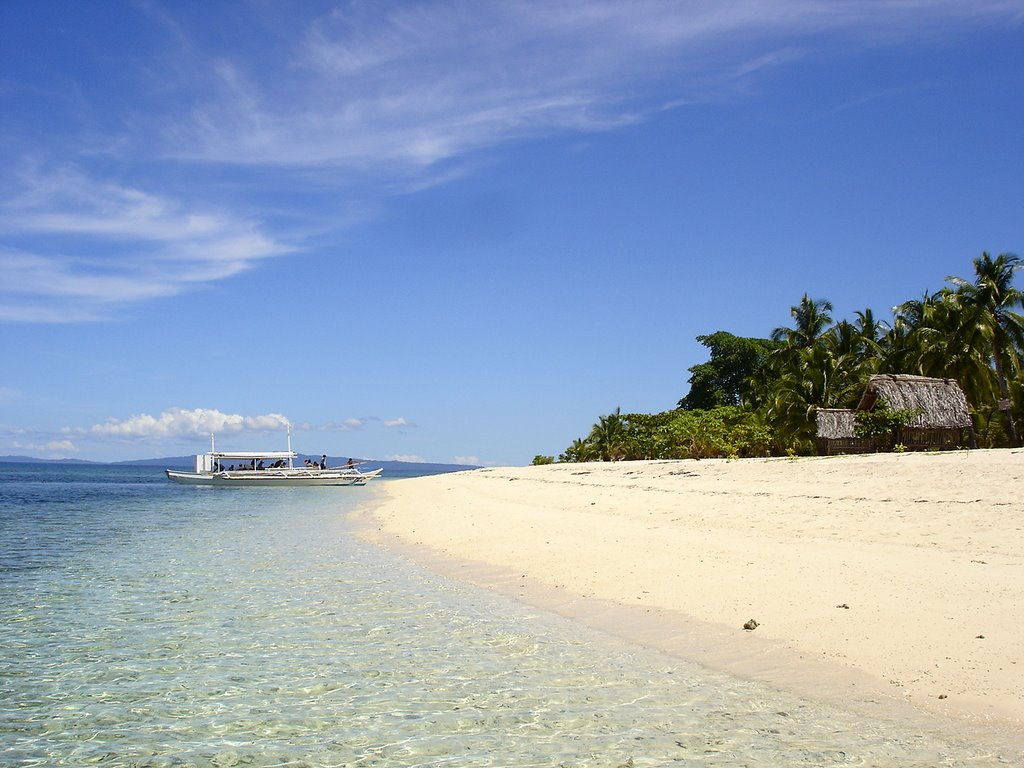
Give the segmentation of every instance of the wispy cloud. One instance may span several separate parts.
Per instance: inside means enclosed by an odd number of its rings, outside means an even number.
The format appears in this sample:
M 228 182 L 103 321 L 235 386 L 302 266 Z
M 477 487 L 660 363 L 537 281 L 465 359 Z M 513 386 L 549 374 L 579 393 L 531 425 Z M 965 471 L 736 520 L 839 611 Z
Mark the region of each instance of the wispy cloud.
M 340 422 L 330 422 L 320 425 L 303 425 L 304 429 L 332 432 L 348 432 L 365 430 L 368 426 L 376 424 L 391 429 L 401 429 L 414 428 L 418 426 L 403 417 L 393 418 L 384 418 L 377 416 L 350 417 Z
M 306 428 L 330 432 L 349 432 L 362 430 L 370 419 L 364 418 L 353 418 L 346 419 L 341 422 L 330 422 L 317 427 L 310 426 Z
M 484 160 L 484 150 L 539 137 L 614 130 L 687 103 L 740 98 L 773 71 L 837 45 L 864 46 L 957 34 L 970 25 L 1022 23 L 1024 0 L 758 0 L 671 2 L 664 0 L 514 0 L 485 3 L 428 1 L 413 3 L 339 3 L 326 14 L 310 6 L 241 5 L 229 12 L 247 17 L 236 42 L 213 48 L 198 28 L 208 17 L 175 4 L 141 3 L 147 21 L 164 32 L 164 44 L 117 81 L 127 91 L 110 103 L 101 69 L 85 68 L 53 115 L 79 130 L 54 137 L 26 122 L 4 134 L 12 139 L 1 173 L 6 187 L 0 203 L 0 322 L 70 322 L 107 318 L 132 303 L 169 296 L 241 273 L 263 259 L 301 250 L 301 238 L 273 234 L 270 212 L 240 208 L 236 184 L 210 189 L 199 180 L 212 172 L 244 185 L 280 190 L 273 204 L 318 233 L 338 227 L 338 189 L 357 190 L 353 198 L 372 210 L 381 196 L 424 188 L 471 172 Z M 308 210 L 318 191 L 331 201 L 321 219 Z M 170 168 L 175 191 L 149 181 Z M 46 159 L 29 172 L 17 167 L 26 156 Z M 288 192 L 302 189 L 303 206 L 288 205 Z
M 352 168 L 423 169 L 510 140 L 567 131 L 601 131 L 638 121 L 667 104 L 727 97 L 745 80 L 790 60 L 811 48 L 810 35 L 835 34 L 867 44 L 938 34 L 961 23 L 1020 19 L 1024 6 L 1019 0 L 890 0 L 882 4 L 873 0 L 742 0 L 728 3 L 706 0 L 682 4 L 660 0 L 564 0 L 560 2 L 346 4 L 310 22 L 285 59 L 271 69 L 262 61 L 227 56 L 217 59 L 217 87 L 192 113 L 191 126 L 176 126 L 176 138 L 187 137 L 169 150 L 178 156 L 207 161 L 275 165 L 331 164 Z
M 25 174 L 18 193 L 0 204 L 0 226 L 8 243 L 0 247 L 0 320 L 65 322 L 102 318 L 112 309 L 138 301 L 177 294 L 188 287 L 230 277 L 252 266 L 258 260 L 287 253 L 292 248 L 264 234 L 257 224 L 219 210 L 199 208 L 135 188 L 89 178 L 81 171 L 64 168 L 56 172 Z

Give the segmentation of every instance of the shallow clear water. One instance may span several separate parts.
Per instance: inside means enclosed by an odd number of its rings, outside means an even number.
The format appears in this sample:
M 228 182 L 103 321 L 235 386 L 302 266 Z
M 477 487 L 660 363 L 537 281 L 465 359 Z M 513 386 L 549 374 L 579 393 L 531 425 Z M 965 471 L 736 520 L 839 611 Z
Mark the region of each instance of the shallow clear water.
M 968 766 L 1009 764 L 1012 760 L 961 740 L 905 730 L 906 726 L 864 719 L 633 647 L 487 592 L 447 581 L 355 539 L 345 516 L 370 489 L 207 489 L 174 486 L 152 469 L 0 464 L 0 765 L 391 766 Z

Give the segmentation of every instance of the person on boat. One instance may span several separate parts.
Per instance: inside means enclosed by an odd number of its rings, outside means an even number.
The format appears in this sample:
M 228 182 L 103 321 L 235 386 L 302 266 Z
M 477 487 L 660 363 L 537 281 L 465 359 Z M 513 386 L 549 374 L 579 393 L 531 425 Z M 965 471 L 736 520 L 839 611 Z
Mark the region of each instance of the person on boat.
M 348 458 L 346 466 L 349 468 L 351 468 L 355 466 L 355 462 L 352 458 Z
M 327 465 L 326 458 L 327 458 L 326 454 L 322 455 L 319 467 L 322 470 L 326 469 Z

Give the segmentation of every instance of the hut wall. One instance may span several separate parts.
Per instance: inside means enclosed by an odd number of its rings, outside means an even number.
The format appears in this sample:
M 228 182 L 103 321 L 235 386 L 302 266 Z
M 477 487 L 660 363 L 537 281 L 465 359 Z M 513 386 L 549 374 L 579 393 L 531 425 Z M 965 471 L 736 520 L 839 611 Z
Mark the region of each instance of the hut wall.
M 816 447 L 819 455 L 831 455 L 854 454 L 871 453 L 879 450 L 874 439 L 848 436 L 830 438 L 820 437 L 816 438 Z
M 925 451 L 930 450 L 953 450 L 969 444 L 964 438 L 964 430 L 959 428 L 918 428 L 908 427 L 898 432 L 896 442 L 905 446 L 907 450 Z

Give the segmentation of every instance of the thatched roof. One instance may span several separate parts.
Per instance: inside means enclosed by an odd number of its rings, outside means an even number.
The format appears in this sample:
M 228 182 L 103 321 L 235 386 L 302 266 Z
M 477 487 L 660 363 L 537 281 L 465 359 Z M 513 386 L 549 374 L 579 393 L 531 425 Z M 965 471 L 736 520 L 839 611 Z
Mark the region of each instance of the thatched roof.
M 854 437 L 855 409 L 831 409 L 819 408 L 815 411 L 818 438 L 837 439 L 850 438 Z
M 912 428 L 941 429 L 966 428 L 972 426 L 966 398 L 958 382 L 952 379 L 940 379 L 904 374 L 878 374 L 870 378 L 856 410 L 872 410 L 880 398 L 892 410 L 910 409 L 918 413 L 907 425 Z

